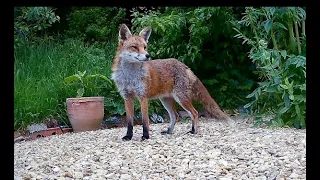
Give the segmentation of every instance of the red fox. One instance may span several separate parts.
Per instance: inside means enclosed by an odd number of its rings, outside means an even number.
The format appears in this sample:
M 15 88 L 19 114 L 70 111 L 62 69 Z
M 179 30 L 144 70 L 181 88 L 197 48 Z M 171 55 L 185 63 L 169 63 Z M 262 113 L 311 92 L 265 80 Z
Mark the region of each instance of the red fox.
M 188 112 L 192 120 L 192 127 L 190 133 L 195 134 L 198 132 L 198 113 L 192 104 L 193 100 L 198 101 L 203 104 L 211 117 L 223 120 L 233 125 L 233 120 L 221 110 L 219 106 L 210 95 L 205 87 L 190 69 L 184 63 L 172 58 L 151 60 L 147 50 L 147 44 L 152 30 L 151 27 L 146 27 L 137 35 L 132 35 L 128 27 L 124 24 L 121 24 L 119 32 L 119 43 L 113 63 L 111 77 L 115 83 L 121 96 L 124 98 L 127 122 L 127 133 L 121 140 L 126 141 L 131 140 L 133 135 L 134 97 L 139 100 L 141 107 L 143 130 L 143 135 L 141 140 L 149 139 L 149 127 L 148 104 L 148 99 L 159 99 L 169 115 L 170 119 L 170 123 L 168 129 L 160 134 L 172 134 L 178 115 L 174 102 L 177 102 L 182 108 Z

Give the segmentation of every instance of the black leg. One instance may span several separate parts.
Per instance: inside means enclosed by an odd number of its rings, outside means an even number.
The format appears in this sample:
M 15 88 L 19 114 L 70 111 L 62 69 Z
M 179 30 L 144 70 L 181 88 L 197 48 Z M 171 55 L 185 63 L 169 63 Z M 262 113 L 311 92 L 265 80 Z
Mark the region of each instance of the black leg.
M 192 127 L 191 131 L 188 131 L 192 134 L 196 134 L 196 132 L 193 124 Z
M 146 122 L 147 121 L 143 120 L 143 135 L 141 139 L 142 141 L 146 139 L 149 139 L 149 129 L 146 124 Z
M 133 135 L 133 126 L 131 122 L 129 122 L 127 128 L 127 132 L 126 136 L 125 136 L 121 139 L 124 141 L 128 141 L 132 139 Z

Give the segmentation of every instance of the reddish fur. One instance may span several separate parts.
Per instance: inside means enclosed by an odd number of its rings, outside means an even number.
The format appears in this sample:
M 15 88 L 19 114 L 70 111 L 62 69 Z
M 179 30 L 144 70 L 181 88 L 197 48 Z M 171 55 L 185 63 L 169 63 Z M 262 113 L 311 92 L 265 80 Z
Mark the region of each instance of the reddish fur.
M 205 87 L 201 82 L 199 79 L 197 79 L 193 87 L 193 91 L 192 89 L 193 95 L 193 100 L 199 101 L 205 108 L 211 117 L 218 119 L 227 120 L 229 117 L 221 110 L 219 106 L 211 96 Z
M 148 77 L 145 81 L 147 91 L 148 89 L 146 96 L 149 98 L 155 97 L 155 96 L 163 94 L 169 94 L 172 89 L 173 89 L 174 85 L 174 83 L 173 78 L 168 75 L 165 75 L 159 72 L 159 70 L 160 69 L 156 69 L 151 66 L 147 64 L 146 63 L 147 68 L 149 71 L 149 79 Z M 161 71 L 163 72 L 163 70 L 160 70 Z

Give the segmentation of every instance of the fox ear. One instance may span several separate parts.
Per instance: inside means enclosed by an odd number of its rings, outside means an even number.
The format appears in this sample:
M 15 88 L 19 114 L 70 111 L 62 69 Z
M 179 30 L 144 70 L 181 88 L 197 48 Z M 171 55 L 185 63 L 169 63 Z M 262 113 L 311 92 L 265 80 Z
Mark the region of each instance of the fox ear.
M 127 40 L 129 36 L 130 36 L 132 35 L 130 30 L 129 29 L 125 24 L 121 24 L 119 32 L 119 40 Z
M 148 44 L 148 40 L 152 31 L 152 28 L 149 26 L 145 28 L 139 33 L 139 37 L 140 35 Z

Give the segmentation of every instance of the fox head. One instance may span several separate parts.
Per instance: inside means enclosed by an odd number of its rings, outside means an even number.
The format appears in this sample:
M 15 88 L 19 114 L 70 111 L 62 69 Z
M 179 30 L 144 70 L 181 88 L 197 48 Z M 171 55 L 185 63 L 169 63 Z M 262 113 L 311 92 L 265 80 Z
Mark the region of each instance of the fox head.
M 128 27 L 124 24 L 123 23 L 120 27 L 119 34 L 119 42 L 121 47 L 119 49 L 120 52 L 119 57 L 121 57 L 126 60 L 133 62 L 146 61 L 150 60 L 150 57 L 147 51 L 147 45 L 151 32 L 151 27 L 147 27 L 142 30 L 139 34 L 140 35 L 132 35 L 131 32 Z

